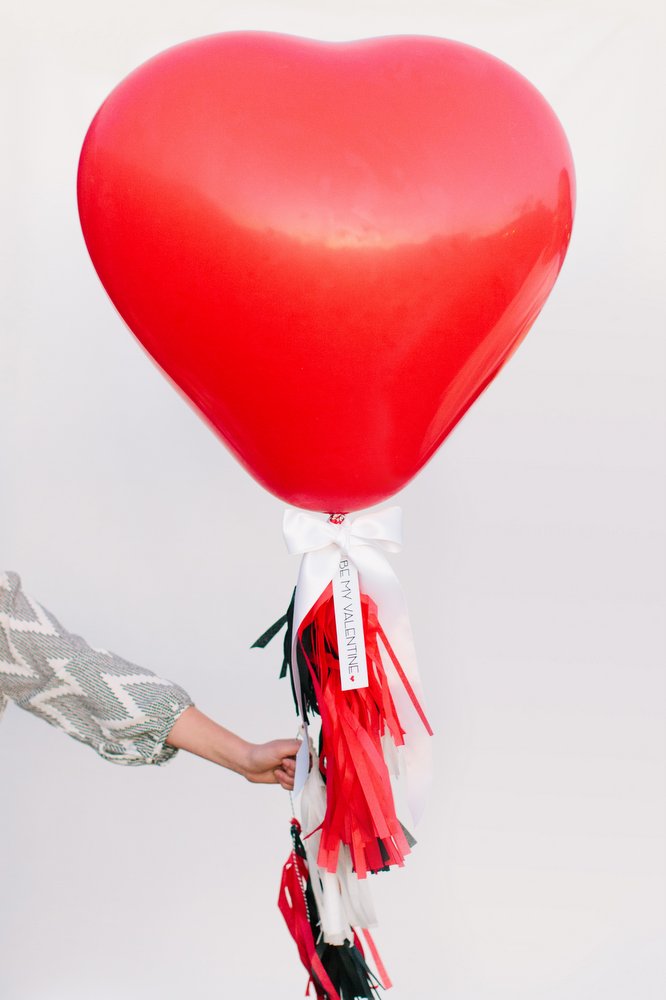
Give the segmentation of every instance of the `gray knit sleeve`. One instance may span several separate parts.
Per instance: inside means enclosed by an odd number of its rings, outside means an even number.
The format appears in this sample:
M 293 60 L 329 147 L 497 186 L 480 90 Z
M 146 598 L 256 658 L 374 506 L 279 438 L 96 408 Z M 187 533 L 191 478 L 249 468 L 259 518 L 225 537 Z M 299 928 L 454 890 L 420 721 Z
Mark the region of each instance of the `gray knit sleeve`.
M 106 760 L 123 765 L 164 764 L 178 752 L 164 743 L 175 721 L 194 702 L 181 687 L 109 652 L 91 647 L 79 636 L 68 633 L 52 615 L 23 591 L 20 578 L 15 572 L 0 573 L 0 715 L 8 699 L 92 748 Z

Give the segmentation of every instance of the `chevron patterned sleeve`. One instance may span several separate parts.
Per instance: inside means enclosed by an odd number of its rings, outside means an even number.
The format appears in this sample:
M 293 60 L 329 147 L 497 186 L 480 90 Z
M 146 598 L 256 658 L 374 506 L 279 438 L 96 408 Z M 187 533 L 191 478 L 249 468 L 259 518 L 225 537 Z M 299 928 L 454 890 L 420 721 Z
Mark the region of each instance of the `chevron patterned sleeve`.
M 0 716 L 8 700 L 59 728 L 73 738 L 89 745 L 104 759 L 123 765 L 164 764 L 178 752 L 165 742 L 176 719 L 194 702 L 181 687 L 109 652 L 89 646 L 81 637 L 67 632 L 52 614 L 26 594 L 16 573 L 0 573 Z

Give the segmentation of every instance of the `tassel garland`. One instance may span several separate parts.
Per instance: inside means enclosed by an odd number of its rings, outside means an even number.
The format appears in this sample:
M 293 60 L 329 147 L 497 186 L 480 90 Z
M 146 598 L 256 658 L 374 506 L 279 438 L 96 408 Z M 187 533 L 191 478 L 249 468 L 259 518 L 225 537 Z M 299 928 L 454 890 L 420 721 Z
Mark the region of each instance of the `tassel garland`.
M 306 738 L 297 757 L 295 791 L 300 792 L 304 838 L 298 820 L 292 819 L 293 851 L 283 870 L 279 906 L 319 999 L 332 1000 L 375 1000 L 379 986 L 391 986 L 367 928 L 377 923 L 366 876 L 402 865 L 416 841 L 398 819 L 391 780 L 404 774 L 410 809 L 417 819 L 422 809 L 429 770 L 426 734 L 433 734 L 415 691 L 419 684 L 409 621 L 397 579 L 381 552 L 400 548 L 399 509 L 393 508 L 346 523 L 342 515 L 331 516 L 325 525 L 304 512 L 285 512 L 285 536 L 289 550 L 303 554 L 299 580 L 286 613 L 253 644 L 263 649 L 286 625 L 281 678 L 289 674 L 296 711 L 304 725 Z M 361 927 L 381 980 L 370 973 L 356 929 Z M 317 752 L 308 736 L 308 727 L 318 715 L 321 721 Z M 387 619 L 400 659 L 396 654 L 379 617 L 378 604 Z M 376 598 L 362 592 L 364 582 Z

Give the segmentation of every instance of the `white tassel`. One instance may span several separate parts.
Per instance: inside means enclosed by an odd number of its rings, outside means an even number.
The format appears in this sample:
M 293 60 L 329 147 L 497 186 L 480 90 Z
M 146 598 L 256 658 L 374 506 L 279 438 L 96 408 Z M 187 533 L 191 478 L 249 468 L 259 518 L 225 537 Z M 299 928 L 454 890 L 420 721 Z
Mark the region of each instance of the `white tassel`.
M 368 880 L 359 880 L 353 870 L 349 848 L 342 844 L 339 857 L 337 876 L 339 880 L 344 909 L 352 926 L 366 929 L 377 926 L 377 919 Z
M 328 943 L 339 946 L 344 944 L 345 940 L 353 942 L 353 927 L 369 928 L 377 923 L 373 904 L 367 879 L 361 882 L 353 871 L 349 849 L 344 844 L 340 851 L 337 873 L 331 873 L 320 868 L 317 863 L 321 833 L 320 827 L 326 814 L 326 787 L 320 774 L 318 757 L 312 748 L 312 765 L 301 795 L 301 811 L 304 847 L 306 852 L 313 890 L 319 911 L 323 938 Z

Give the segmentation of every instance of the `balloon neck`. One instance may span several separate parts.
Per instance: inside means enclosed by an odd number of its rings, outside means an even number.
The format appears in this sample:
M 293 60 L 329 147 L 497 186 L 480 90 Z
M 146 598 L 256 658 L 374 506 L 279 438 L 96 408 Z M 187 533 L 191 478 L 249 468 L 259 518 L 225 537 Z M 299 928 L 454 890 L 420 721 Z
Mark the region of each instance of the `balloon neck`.
M 343 523 L 345 519 L 345 513 L 330 513 L 329 517 L 328 519 L 330 523 L 338 525 Z

